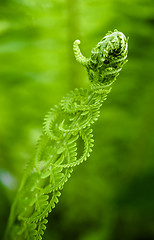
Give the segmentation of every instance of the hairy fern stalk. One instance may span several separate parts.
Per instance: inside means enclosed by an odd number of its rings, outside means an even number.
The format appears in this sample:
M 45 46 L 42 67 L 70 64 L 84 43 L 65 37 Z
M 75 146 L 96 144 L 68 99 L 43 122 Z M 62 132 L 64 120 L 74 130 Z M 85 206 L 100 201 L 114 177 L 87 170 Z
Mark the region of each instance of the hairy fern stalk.
M 94 141 L 93 138 L 91 126 L 98 118 L 100 113 L 100 108 L 107 95 L 110 91 L 110 85 L 114 82 L 122 67 L 126 61 L 128 49 L 128 41 L 123 33 L 116 30 L 113 32 L 108 32 L 105 37 L 101 40 L 91 52 L 91 56 L 89 59 L 83 56 L 79 48 L 80 40 L 75 40 L 73 47 L 75 57 L 78 62 L 87 68 L 90 84 L 90 89 L 76 89 L 72 91 L 62 99 L 60 103 L 50 110 L 44 121 L 43 130 L 42 134 L 38 142 L 35 156 L 31 162 L 29 163 L 13 204 L 11 210 L 5 237 L 5 240 L 41 240 L 46 226 L 48 215 L 58 202 L 58 199 L 61 194 L 60 192 L 68 178 L 70 177 L 74 167 L 87 159 L 91 153 Z M 80 139 L 84 145 L 82 155 L 78 149 Z

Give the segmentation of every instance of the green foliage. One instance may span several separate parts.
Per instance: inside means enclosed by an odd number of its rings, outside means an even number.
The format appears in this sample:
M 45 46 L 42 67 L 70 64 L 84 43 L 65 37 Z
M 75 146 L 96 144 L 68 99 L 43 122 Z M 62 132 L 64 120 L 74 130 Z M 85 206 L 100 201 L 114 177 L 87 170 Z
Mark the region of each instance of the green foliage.
M 53 108 L 45 118 L 42 136 L 40 138 L 35 155 L 28 165 L 22 180 L 16 197 L 12 207 L 5 237 L 6 240 L 24 239 L 28 240 L 32 239 L 41 240 L 45 230 L 47 221 L 45 219 L 58 202 L 58 198 L 65 182 L 70 177 L 74 167 L 86 160 L 90 155 L 93 145 L 92 131 L 91 126 L 98 118 L 102 104 L 110 90 L 105 88 L 114 82 L 122 66 L 126 62 L 127 52 L 127 40 L 121 32 L 115 31 L 107 34 L 97 45 L 92 51 L 91 59 L 87 59 L 83 57 L 78 47 L 78 41 L 75 41 L 74 46 L 75 56 L 78 62 L 87 67 L 88 72 L 91 83 L 91 89 L 76 89 L 63 98 L 60 103 Z M 83 151 L 81 154 L 78 142 L 82 142 L 83 147 Z
M 93 125 L 93 131 L 95 144 L 87 163 L 81 164 L 75 168 L 70 179 L 62 190 L 62 194 L 56 207 L 48 217 L 48 225 L 43 238 L 48 240 L 52 239 L 57 240 L 124 240 L 149 240 L 154 239 L 153 217 L 154 207 L 154 128 L 154 113 L 153 109 L 154 95 L 154 69 L 153 65 L 154 59 L 154 0 L 148 0 L 57 0 L 1 0 L 0 5 L 0 234 L 0 239 L 3 238 L 11 205 L 24 172 L 26 162 L 30 160 L 35 150 L 35 145 L 42 131 L 42 120 L 46 112 L 59 101 L 66 93 L 75 88 L 86 88 L 88 84 L 88 79 L 86 70 L 75 62 L 72 49 L 72 44 L 75 39 L 80 39 L 82 44 L 80 46 L 83 54 L 88 57 L 91 50 L 108 30 L 117 28 L 129 37 L 129 62 L 116 81 L 107 101 L 103 103 L 101 114 L 96 124 Z M 82 155 L 83 150 L 83 143 L 81 139 L 77 145 Z

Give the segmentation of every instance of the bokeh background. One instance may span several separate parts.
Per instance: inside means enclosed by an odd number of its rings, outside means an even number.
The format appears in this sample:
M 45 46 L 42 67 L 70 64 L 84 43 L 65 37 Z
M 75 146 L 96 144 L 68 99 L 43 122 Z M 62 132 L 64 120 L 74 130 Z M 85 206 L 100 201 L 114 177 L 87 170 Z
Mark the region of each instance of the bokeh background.
M 88 79 L 86 70 L 75 61 L 72 49 L 72 44 L 75 39 L 81 39 L 81 49 L 85 56 L 89 57 L 91 49 L 105 35 L 107 31 L 117 29 L 129 37 L 129 61 L 124 67 L 106 101 L 103 105 L 100 118 L 94 126 L 94 132 L 95 144 L 94 149 L 88 161 L 75 168 L 71 178 L 66 184 L 62 192 L 59 203 L 50 215 L 48 227 L 43 239 L 67 240 L 154 240 L 154 234 L 154 0 L 148 0 L 6 0 L 0 0 L 0 7 L 0 240 L 3 235 L 12 202 L 23 174 L 25 163 L 34 154 L 36 141 L 41 133 L 44 115 L 70 90 L 76 87 L 88 87 Z

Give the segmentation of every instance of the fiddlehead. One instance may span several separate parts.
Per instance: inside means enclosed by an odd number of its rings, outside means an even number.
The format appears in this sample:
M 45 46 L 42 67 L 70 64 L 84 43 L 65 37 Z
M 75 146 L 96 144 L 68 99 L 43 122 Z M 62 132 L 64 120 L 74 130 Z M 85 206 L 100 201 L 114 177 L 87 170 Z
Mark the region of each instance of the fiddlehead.
M 116 30 L 113 32 L 108 32 L 105 37 L 101 39 L 101 40 L 91 52 L 91 57 L 88 59 L 84 57 L 83 56 L 80 51 L 79 47 L 80 41 L 76 40 L 74 43 L 75 55 L 77 61 L 87 68 L 89 79 L 91 82 L 93 87 L 99 87 L 97 88 L 108 86 L 112 84 L 116 79 L 116 78 L 121 70 L 123 65 L 126 63 L 127 54 L 128 50 L 128 40 L 123 33 Z
M 48 215 L 57 204 L 61 189 L 70 176 L 75 166 L 86 160 L 89 156 L 93 146 L 93 138 L 91 126 L 98 118 L 102 104 L 110 90 L 106 88 L 112 84 L 115 80 L 127 58 L 128 45 L 126 37 L 120 32 L 116 31 L 107 34 L 96 46 L 92 51 L 89 59 L 83 56 L 79 48 L 79 40 L 76 40 L 73 47 L 75 56 L 77 61 L 87 68 L 89 78 L 92 86 L 89 90 L 85 89 L 76 89 L 64 97 L 59 104 L 52 108 L 45 118 L 43 128 L 43 132 L 38 142 L 35 156 L 28 166 L 17 194 L 16 198 L 12 207 L 6 235 L 6 240 L 18 240 L 22 239 L 29 240 L 41 240 L 45 229 L 46 219 Z M 80 154 L 78 141 L 81 141 L 83 145 L 83 152 Z

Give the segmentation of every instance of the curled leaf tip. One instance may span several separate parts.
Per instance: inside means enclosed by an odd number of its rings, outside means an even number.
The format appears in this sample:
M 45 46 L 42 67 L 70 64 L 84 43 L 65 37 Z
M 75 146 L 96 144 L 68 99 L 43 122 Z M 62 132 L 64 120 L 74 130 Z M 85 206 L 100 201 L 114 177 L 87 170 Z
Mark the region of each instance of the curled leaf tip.
M 116 79 L 123 66 L 127 61 L 126 58 L 127 58 L 128 48 L 128 38 L 126 38 L 124 34 L 116 29 L 113 32 L 109 31 L 98 43 L 95 48 L 92 49 L 91 53 L 91 57 L 88 59 L 83 56 L 79 48 L 80 41 L 76 40 L 74 43 L 74 47 L 73 47 L 76 60 L 80 63 L 87 68 L 89 79 L 92 84 L 92 86 L 98 86 L 105 87 L 111 85 Z

